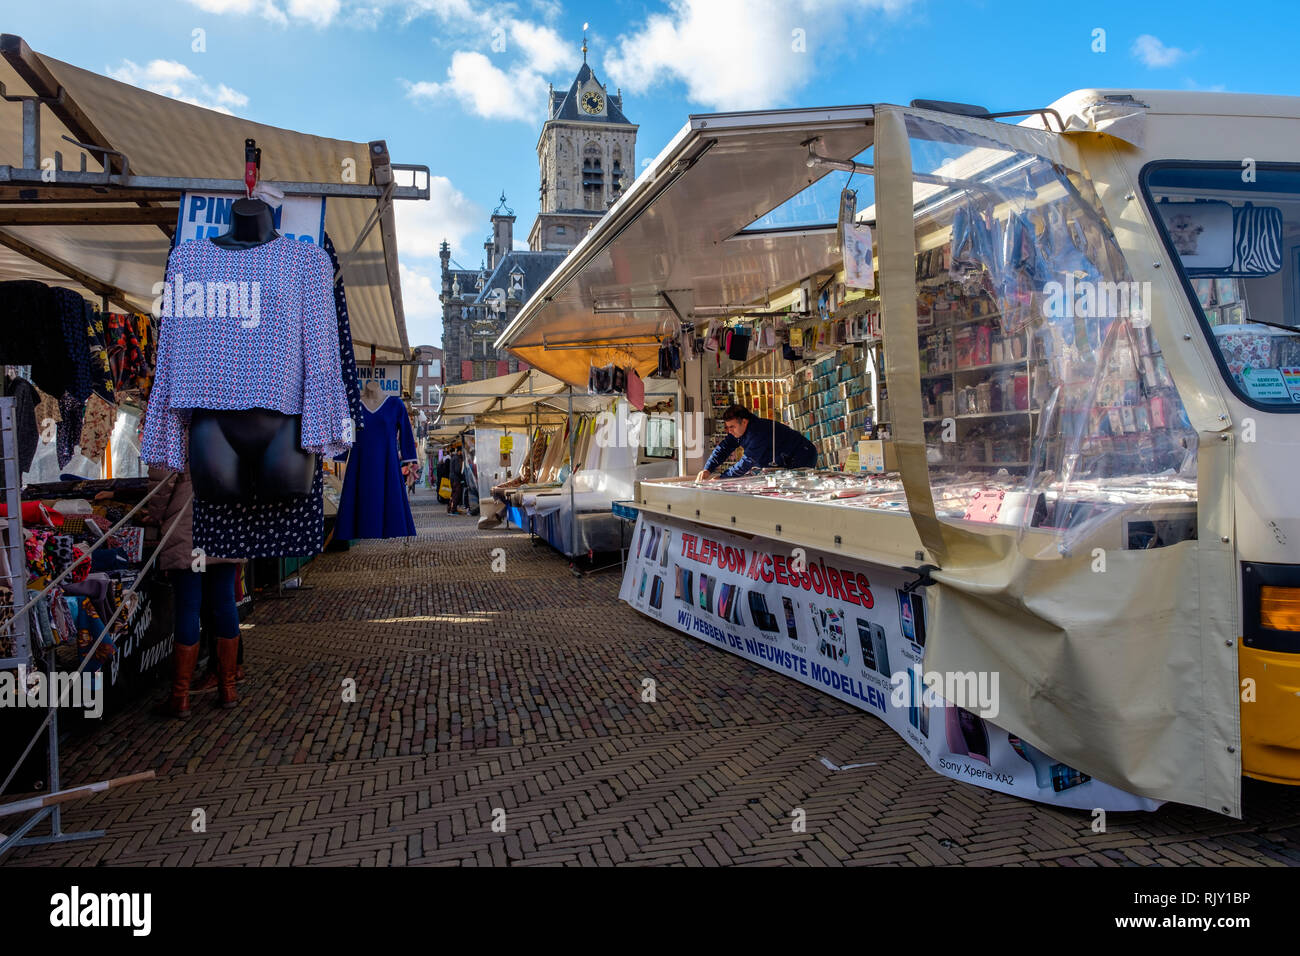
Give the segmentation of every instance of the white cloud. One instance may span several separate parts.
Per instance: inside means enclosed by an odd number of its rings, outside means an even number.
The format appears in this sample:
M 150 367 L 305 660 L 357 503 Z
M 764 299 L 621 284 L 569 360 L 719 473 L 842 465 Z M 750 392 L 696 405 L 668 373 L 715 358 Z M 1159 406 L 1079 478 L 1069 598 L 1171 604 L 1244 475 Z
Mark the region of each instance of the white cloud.
M 689 99 L 716 109 L 757 109 L 790 102 L 818 66 L 825 67 L 823 46 L 838 42 L 847 35 L 846 22 L 855 17 L 866 27 L 879 24 L 879 13 L 896 13 L 909 6 L 909 0 L 672 0 L 669 13 L 651 15 L 640 27 L 620 37 L 617 48 L 604 58 L 612 80 L 633 93 L 644 93 L 658 83 L 673 80 L 685 83 Z
M 226 14 L 230 13 L 244 15 L 255 12 L 267 5 L 265 0 L 190 0 L 191 4 L 206 12 L 217 14 Z
M 565 43 L 553 29 L 526 21 L 512 21 L 509 32 L 512 40 L 524 49 L 527 65 L 530 69 L 542 73 L 548 73 L 573 62 L 575 54 L 571 44 Z
M 450 96 L 469 108 L 471 112 L 486 118 L 517 120 L 531 122 L 537 119 L 545 101 L 546 84 L 541 75 L 527 68 L 516 67 L 506 71 L 499 68 L 484 54 L 470 51 L 455 51 L 447 71 L 447 81 L 442 83 L 423 81 L 407 84 L 407 96 L 415 102 L 430 102 Z
M 344 0 L 187 0 L 190 4 L 205 12 L 217 15 L 231 15 L 242 16 L 257 15 L 280 26 L 288 26 L 290 22 L 301 23 L 320 28 L 328 27 L 339 17 L 344 5 Z M 373 0 L 367 3 L 356 0 L 347 0 L 349 11 L 349 22 L 363 27 L 379 15 L 379 8 Z M 392 0 L 379 0 L 380 6 Z
M 468 0 L 396 0 L 405 10 L 405 20 L 410 20 L 424 14 L 432 14 L 445 22 L 463 25 L 469 22 L 475 22 L 479 27 L 490 26 L 495 18 L 487 9 L 485 5 L 480 5 L 478 9 Z
M 485 209 L 465 196 L 445 176 L 430 176 L 430 201 L 406 201 L 395 204 L 400 257 L 436 260 L 439 254 L 439 246 L 444 239 L 450 243 L 454 255 L 460 250 L 477 247 L 477 242 L 466 243 L 486 226 L 488 216 Z
M 288 14 L 295 19 L 305 20 L 318 27 L 328 26 L 339 13 L 341 5 L 340 0 L 288 0 Z
M 116 68 L 107 68 L 106 72 L 109 77 L 178 100 L 233 115 L 233 110 L 245 108 L 250 101 L 246 95 L 224 84 L 211 85 L 179 61 L 151 60 L 144 68 L 130 60 L 125 60 Z
M 409 342 L 413 344 L 431 344 L 441 348 L 442 340 L 442 308 L 439 298 L 441 280 L 439 272 L 401 263 L 399 267 L 402 292 L 402 297 Z
M 1131 53 L 1147 67 L 1152 69 L 1163 68 L 1172 66 L 1186 58 L 1189 54 L 1180 48 L 1167 46 L 1157 37 L 1147 34 L 1143 34 L 1136 39 L 1131 49 Z
M 454 99 L 472 113 L 487 118 L 535 123 L 545 116 L 547 75 L 576 60 L 575 44 L 565 42 L 555 30 L 544 23 L 518 17 L 515 3 L 472 3 L 467 0 L 407 0 L 407 19 L 417 15 L 433 15 L 442 21 L 440 38 L 455 47 L 444 81 L 406 82 L 408 97 L 417 102 Z M 555 7 L 544 4 L 538 9 L 544 19 L 551 20 L 557 15 Z
M 244 16 L 256 14 L 281 26 L 287 25 L 288 20 L 285 14 L 273 0 L 188 0 L 192 5 L 205 12 L 218 15 L 233 15 Z

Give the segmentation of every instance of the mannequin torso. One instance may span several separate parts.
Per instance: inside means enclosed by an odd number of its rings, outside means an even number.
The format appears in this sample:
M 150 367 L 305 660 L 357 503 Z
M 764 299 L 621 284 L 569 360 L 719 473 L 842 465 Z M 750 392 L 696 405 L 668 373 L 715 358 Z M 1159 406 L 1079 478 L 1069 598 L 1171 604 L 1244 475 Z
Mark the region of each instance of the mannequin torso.
M 374 413 L 383 405 L 387 398 L 374 380 L 366 381 L 360 396 L 362 404 L 371 412 Z
M 270 497 L 304 497 L 311 493 L 317 457 L 301 449 L 301 417 L 261 408 L 242 410 L 194 409 L 191 419 L 189 444 L 192 478 L 196 496 L 211 501 L 247 500 L 254 494 Z M 281 238 L 275 229 L 272 209 L 260 199 L 239 199 L 231 206 L 231 229 L 225 234 L 209 239 L 214 245 L 233 251 L 249 250 Z

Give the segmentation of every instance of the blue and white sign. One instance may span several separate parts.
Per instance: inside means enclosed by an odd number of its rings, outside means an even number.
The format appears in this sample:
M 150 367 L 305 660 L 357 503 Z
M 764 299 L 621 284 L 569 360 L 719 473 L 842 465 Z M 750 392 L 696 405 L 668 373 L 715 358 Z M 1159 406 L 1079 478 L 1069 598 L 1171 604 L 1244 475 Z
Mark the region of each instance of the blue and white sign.
M 358 377 L 360 385 L 364 388 L 367 383 L 373 380 L 382 394 L 401 397 L 401 366 L 393 366 L 377 365 L 373 368 L 367 363 L 358 363 Z
M 193 239 L 205 239 L 224 234 L 230 230 L 230 209 L 234 201 L 243 197 L 243 193 L 213 193 L 187 192 L 181 194 L 177 228 L 177 243 Z M 273 212 L 275 230 L 281 235 L 321 245 L 323 241 L 325 213 L 325 197 L 287 196 L 278 205 L 269 201 Z

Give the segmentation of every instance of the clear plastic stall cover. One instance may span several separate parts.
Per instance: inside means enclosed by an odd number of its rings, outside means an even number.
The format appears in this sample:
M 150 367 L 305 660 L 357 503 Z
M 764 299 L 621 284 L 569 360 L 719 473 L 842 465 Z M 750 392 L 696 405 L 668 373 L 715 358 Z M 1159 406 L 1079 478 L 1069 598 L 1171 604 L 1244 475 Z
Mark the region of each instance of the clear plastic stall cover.
M 514 427 L 475 427 L 476 462 L 478 474 L 478 488 L 481 503 L 492 499 L 492 487 L 509 480 L 518 474 L 523 463 L 528 460 L 530 449 L 530 436 L 528 428 Z M 508 452 L 502 452 L 502 440 L 508 435 L 511 439 L 512 449 Z
M 1189 425 L 1179 387 L 1194 395 L 1202 382 L 1176 382 L 1161 358 L 1159 338 L 1181 330 L 1186 304 L 1167 297 L 1153 302 L 1145 282 L 1136 286 L 1107 217 L 1134 212 L 1101 202 L 1087 175 L 1090 166 L 1106 175 L 1107 203 L 1128 186 L 1110 141 L 1093 133 L 1085 142 L 1045 131 L 932 112 L 882 106 L 876 113 L 877 217 L 886 368 L 897 452 L 909 513 L 936 571 L 925 593 L 933 616 L 924 667 L 942 673 L 995 672 L 1000 675 L 1002 723 L 1024 740 L 1098 779 L 1140 795 L 1240 814 L 1240 736 L 1236 681 L 1231 448 L 1208 431 L 1199 398 L 1195 432 Z M 1124 250 L 1159 259 L 1149 224 L 1125 219 Z
M 1023 548 L 1054 547 L 1066 553 L 1086 544 L 1127 549 L 1163 547 L 1195 536 L 1197 441 L 1150 323 L 1150 285 L 1134 281 L 1089 179 L 1053 157 L 1035 154 L 920 116 L 907 117 L 914 183 L 918 338 L 927 460 L 932 487 L 972 487 L 939 508 L 940 519 L 985 522 L 1048 531 L 1020 541 Z

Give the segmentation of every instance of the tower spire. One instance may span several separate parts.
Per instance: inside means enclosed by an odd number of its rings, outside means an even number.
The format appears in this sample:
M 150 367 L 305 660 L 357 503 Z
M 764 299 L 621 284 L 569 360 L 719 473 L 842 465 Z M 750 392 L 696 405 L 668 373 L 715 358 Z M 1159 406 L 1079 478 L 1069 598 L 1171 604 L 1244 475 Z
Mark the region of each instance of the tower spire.
M 582 52 L 584 65 L 587 61 L 587 54 L 588 50 L 586 33 L 589 28 L 589 23 L 584 22 L 583 27 L 583 37 Z

